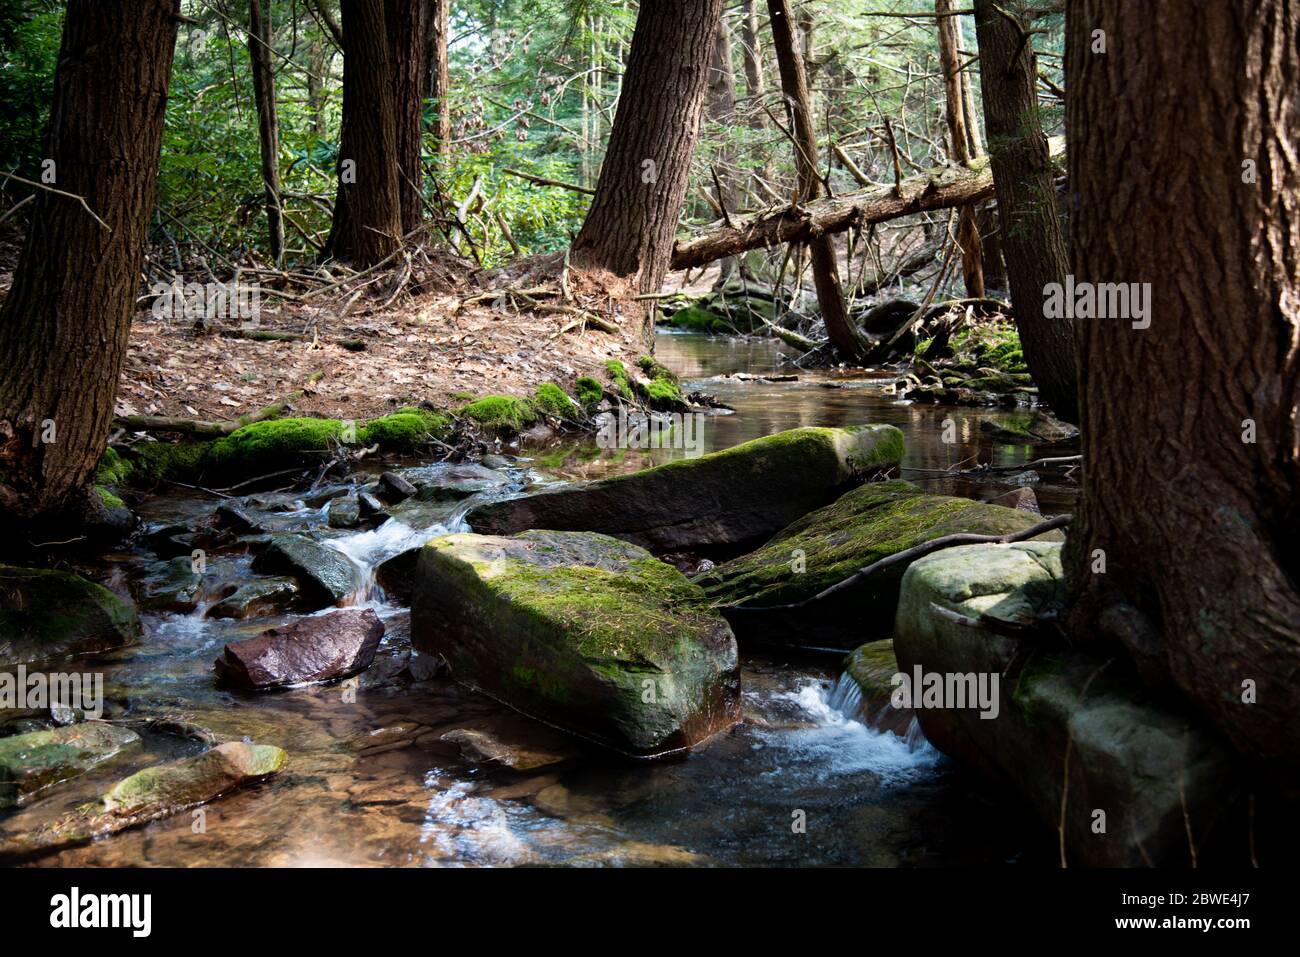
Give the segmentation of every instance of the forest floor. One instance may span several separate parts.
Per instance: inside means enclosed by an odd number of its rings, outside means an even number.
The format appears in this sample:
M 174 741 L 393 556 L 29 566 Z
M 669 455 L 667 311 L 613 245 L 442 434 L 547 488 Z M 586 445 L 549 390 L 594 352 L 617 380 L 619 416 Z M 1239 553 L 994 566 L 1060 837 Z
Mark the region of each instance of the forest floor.
M 445 409 L 460 407 L 469 399 L 492 394 L 528 396 L 543 382 L 554 381 L 570 392 L 576 376 L 589 375 L 605 380 L 604 363 L 615 358 L 631 367 L 642 350 L 631 317 L 614 317 L 577 291 L 574 302 L 614 321 L 603 330 L 568 311 L 535 311 L 525 299 L 499 296 L 499 290 L 529 288 L 529 278 L 499 272 L 467 280 L 447 273 L 420 281 L 415 294 L 405 293 L 388 306 L 382 291 L 349 302 L 352 290 L 343 289 L 331 298 L 299 303 L 264 297 L 255 325 L 237 320 L 210 322 L 198 329 L 192 319 L 159 319 L 146 307 L 135 315 L 116 408 L 117 415 L 155 415 L 214 420 L 235 418 L 302 392 L 291 404 L 295 413 L 336 418 L 369 419 L 424 401 Z M 290 341 L 232 337 L 284 333 L 305 337 Z

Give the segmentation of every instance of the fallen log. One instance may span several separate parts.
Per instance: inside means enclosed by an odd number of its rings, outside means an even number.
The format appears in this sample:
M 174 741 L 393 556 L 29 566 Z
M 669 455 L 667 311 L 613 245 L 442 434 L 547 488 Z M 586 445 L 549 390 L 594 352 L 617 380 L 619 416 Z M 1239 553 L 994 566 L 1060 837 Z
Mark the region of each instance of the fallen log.
M 114 428 L 121 428 L 131 432 L 167 432 L 199 437 L 218 438 L 230 434 L 247 425 L 280 417 L 289 409 L 290 404 L 303 396 L 303 392 L 299 389 L 284 399 L 268 405 L 254 412 L 231 420 L 213 421 L 149 415 L 132 415 L 115 417 L 112 424 Z
M 901 180 L 900 184 L 813 202 L 800 206 L 790 206 L 756 215 L 675 245 L 671 265 L 672 270 L 695 268 L 754 249 L 769 248 L 785 243 L 804 242 L 823 234 L 842 232 L 854 227 L 863 227 L 911 214 L 962 206 L 994 196 L 993 178 L 989 157 L 984 157 L 972 162 L 969 168 L 943 167 Z M 1063 157 L 1065 149 L 1064 137 L 1054 137 L 1049 142 L 1052 158 Z

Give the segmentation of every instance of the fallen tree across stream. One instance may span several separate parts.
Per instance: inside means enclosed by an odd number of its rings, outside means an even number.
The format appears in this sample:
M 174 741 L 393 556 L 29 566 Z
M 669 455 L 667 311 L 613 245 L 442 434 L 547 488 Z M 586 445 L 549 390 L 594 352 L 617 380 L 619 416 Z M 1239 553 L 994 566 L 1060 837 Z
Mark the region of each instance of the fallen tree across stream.
M 671 265 L 672 270 L 695 268 L 754 249 L 774 247 L 783 243 L 804 242 L 821 235 L 862 227 L 912 214 L 967 205 L 994 196 L 993 176 L 988 156 L 972 162 L 970 167 L 943 167 L 903 179 L 895 185 L 767 211 L 675 244 Z M 1064 137 L 1053 137 L 1049 142 L 1053 159 L 1064 157 Z

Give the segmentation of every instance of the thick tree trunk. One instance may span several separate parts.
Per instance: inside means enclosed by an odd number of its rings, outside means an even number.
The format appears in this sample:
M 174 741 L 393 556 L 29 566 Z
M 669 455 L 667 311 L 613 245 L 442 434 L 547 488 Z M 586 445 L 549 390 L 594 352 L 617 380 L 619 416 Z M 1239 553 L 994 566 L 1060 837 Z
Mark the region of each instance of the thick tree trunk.
M 1069 542 L 1078 635 L 1119 637 L 1150 681 L 1170 680 L 1244 751 L 1267 758 L 1296 759 L 1300 754 L 1300 444 L 1296 421 L 1300 397 L 1300 6 L 1291 0 L 1199 3 L 1193 16 L 1181 0 L 1072 0 L 1068 8 L 1067 59 L 1071 189 L 1078 195 L 1070 227 L 1075 282 L 1150 283 L 1149 329 L 1122 318 L 1083 319 L 1080 337 L 1085 475 L 1082 503 Z M 1104 31 L 1110 51 L 1093 52 L 1098 30 Z M 1151 188 L 1157 176 L 1175 189 Z
M 341 0 L 344 51 L 343 113 L 338 166 L 339 182 L 327 252 L 336 258 L 349 259 L 362 268 L 379 262 L 397 249 L 402 235 L 401 205 L 397 156 L 394 70 L 389 52 L 384 0 Z
M 1075 326 L 1069 319 L 1049 319 L 1044 316 L 1045 289 L 1051 283 L 1062 283 L 1067 272 L 1066 249 L 1057 204 L 1047 138 L 1042 131 L 1036 94 L 1037 63 L 1032 44 L 1006 7 L 991 0 L 975 0 L 985 120 L 998 199 L 1003 249 L 1015 317 L 1027 363 L 1042 396 L 1060 418 L 1074 422 L 1078 420 Z
M 952 0 L 935 0 L 935 7 L 938 17 L 938 31 L 941 68 L 944 76 L 946 115 L 951 150 L 950 161 L 967 167 L 974 157 L 969 137 L 965 90 L 959 52 L 959 25 L 957 16 L 947 15 L 956 8 Z M 974 205 L 969 204 L 959 209 L 957 239 L 962 255 L 963 274 L 967 296 L 974 298 L 984 298 L 985 292 L 981 243 Z
M 439 155 L 447 155 L 450 151 L 452 132 L 449 103 L 448 28 L 450 0 L 430 0 L 428 41 L 429 47 L 427 64 L 429 72 L 429 98 L 435 103 L 436 115 L 434 131 Z
M 264 183 L 269 246 L 272 257 L 277 267 L 282 264 L 284 252 L 284 232 L 278 164 L 279 135 L 275 88 L 271 57 L 272 31 L 269 16 L 265 16 L 261 0 L 249 0 L 249 20 L 248 43 L 255 100 L 258 116 L 262 179 Z
M 943 167 L 902 180 L 898 190 L 890 186 L 818 201 L 738 220 L 733 225 L 702 234 L 673 248 L 672 269 L 696 268 L 718 259 L 754 249 L 769 248 L 785 243 L 806 242 L 818 234 L 843 232 L 853 227 L 863 227 L 911 214 L 951 208 L 988 199 L 994 195 L 994 181 L 990 159 L 986 158 L 973 162 L 970 170 Z M 1058 137 L 1048 141 L 1052 156 L 1059 158 L 1064 154 L 1064 139 Z
M 617 113 L 591 209 L 572 247 L 573 264 L 602 269 L 632 280 L 642 293 L 658 292 L 672 256 L 673 239 L 686 190 L 700 123 L 709 64 L 722 0 L 662 0 L 640 6 Z M 653 342 L 653 326 L 646 321 L 641 335 L 648 348 Z
M 726 129 L 734 119 L 736 106 L 735 80 L 732 63 L 732 49 L 728 24 L 724 16 L 719 18 L 713 46 L 709 80 L 706 90 L 706 114 L 711 122 L 723 127 L 722 136 L 728 136 Z M 728 218 L 739 208 L 739 194 L 734 175 L 735 153 L 724 145 L 718 152 L 713 168 L 716 175 L 716 199 Z M 714 289 L 722 289 L 737 271 L 738 264 L 734 256 L 721 261 L 721 268 Z
M 36 194 L 30 228 L 12 286 L 0 312 L 0 515 L 16 523 L 79 508 L 106 443 L 140 278 L 149 218 L 154 205 L 167 93 L 175 46 L 179 0 L 68 0 L 47 135 L 57 189 L 82 197 L 94 216 L 77 200 L 43 190 Z
M 766 84 L 761 47 L 760 25 L 757 0 L 745 0 L 741 24 L 743 67 L 746 79 L 746 109 L 750 126 L 756 129 L 763 129 L 766 125 L 766 114 L 762 107 Z
M 796 164 L 799 180 L 799 204 L 817 199 L 822 190 L 818 165 L 818 147 L 803 59 L 796 44 L 789 0 L 768 0 L 773 42 L 796 143 Z M 808 244 L 818 302 L 829 340 L 841 357 L 848 361 L 862 361 L 869 350 L 869 345 L 847 312 L 839 276 L 833 235 L 826 233 L 810 237 Z
M 423 219 L 422 164 L 423 104 L 428 75 L 429 36 L 432 0 L 387 0 L 386 23 L 394 82 L 395 141 L 398 170 L 402 231 L 405 235 L 418 228 Z

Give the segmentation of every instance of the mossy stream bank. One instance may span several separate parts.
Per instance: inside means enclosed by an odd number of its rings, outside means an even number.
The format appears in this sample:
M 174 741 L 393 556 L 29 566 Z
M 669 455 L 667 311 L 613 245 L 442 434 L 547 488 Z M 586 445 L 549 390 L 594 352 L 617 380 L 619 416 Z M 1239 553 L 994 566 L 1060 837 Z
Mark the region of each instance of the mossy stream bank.
M 133 771 L 198 754 L 221 740 L 248 740 L 285 749 L 287 762 L 275 776 L 211 805 L 206 834 L 194 834 L 184 814 L 46 857 L 41 862 L 195 864 L 386 863 L 922 864 L 991 862 L 1037 855 L 1039 836 L 995 795 L 924 747 L 912 751 L 903 739 L 874 731 L 829 706 L 839 660 L 741 649 L 742 722 L 675 762 L 630 766 L 605 752 L 568 739 L 454 683 L 410 644 L 410 610 L 377 586 L 378 568 L 438 530 L 457 530 L 468 508 L 536 485 L 622 473 L 685 455 L 673 448 L 601 449 L 589 436 L 553 439 L 484 461 L 474 478 L 452 476 L 457 467 L 390 457 L 310 492 L 242 489 L 227 499 L 176 486 L 139 504 L 148 534 L 131 548 L 83 569 L 111 589 L 130 594 L 139 606 L 143 631 L 137 644 L 76 662 L 105 674 L 106 717 L 140 734 L 140 744 L 27 801 L 0 821 L 0 831 L 27 833 L 100 797 Z M 723 372 L 760 373 L 771 367 L 772 352 L 743 341 L 662 336 L 658 358 L 739 411 L 706 419 L 706 448 L 723 448 L 794 425 L 896 424 L 909 436 L 904 465 L 931 468 L 983 450 L 1008 463 L 1038 454 L 1031 446 L 990 445 L 975 417 L 955 410 L 903 405 L 870 378 L 816 377 L 786 385 L 704 380 Z M 216 685 L 211 665 L 225 645 L 301 618 L 302 583 L 291 576 L 253 570 L 254 551 L 234 544 L 277 535 L 301 536 L 347 559 L 357 571 L 347 601 L 376 611 L 386 630 L 373 664 L 353 681 L 258 694 Z M 337 503 L 373 494 L 392 521 L 332 524 Z M 223 617 L 236 591 L 258 581 L 291 593 L 267 604 L 249 603 L 250 618 Z M 936 412 L 970 423 L 956 448 L 940 444 Z M 408 481 L 417 492 L 393 504 L 378 496 L 384 471 Z M 201 576 L 172 567 L 192 552 L 196 535 L 212 548 Z M 795 840 L 788 816 L 798 806 L 819 824 Z M 965 479 L 914 474 L 929 490 L 950 492 Z M 978 490 L 981 498 L 1019 485 L 996 478 Z M 1069 494 L 1043 482 L 1043 499 Z M 465 482 L 488 483 L 443 494 L 440 490 Z M 236 531 L 236 511 L 252 523 Z

